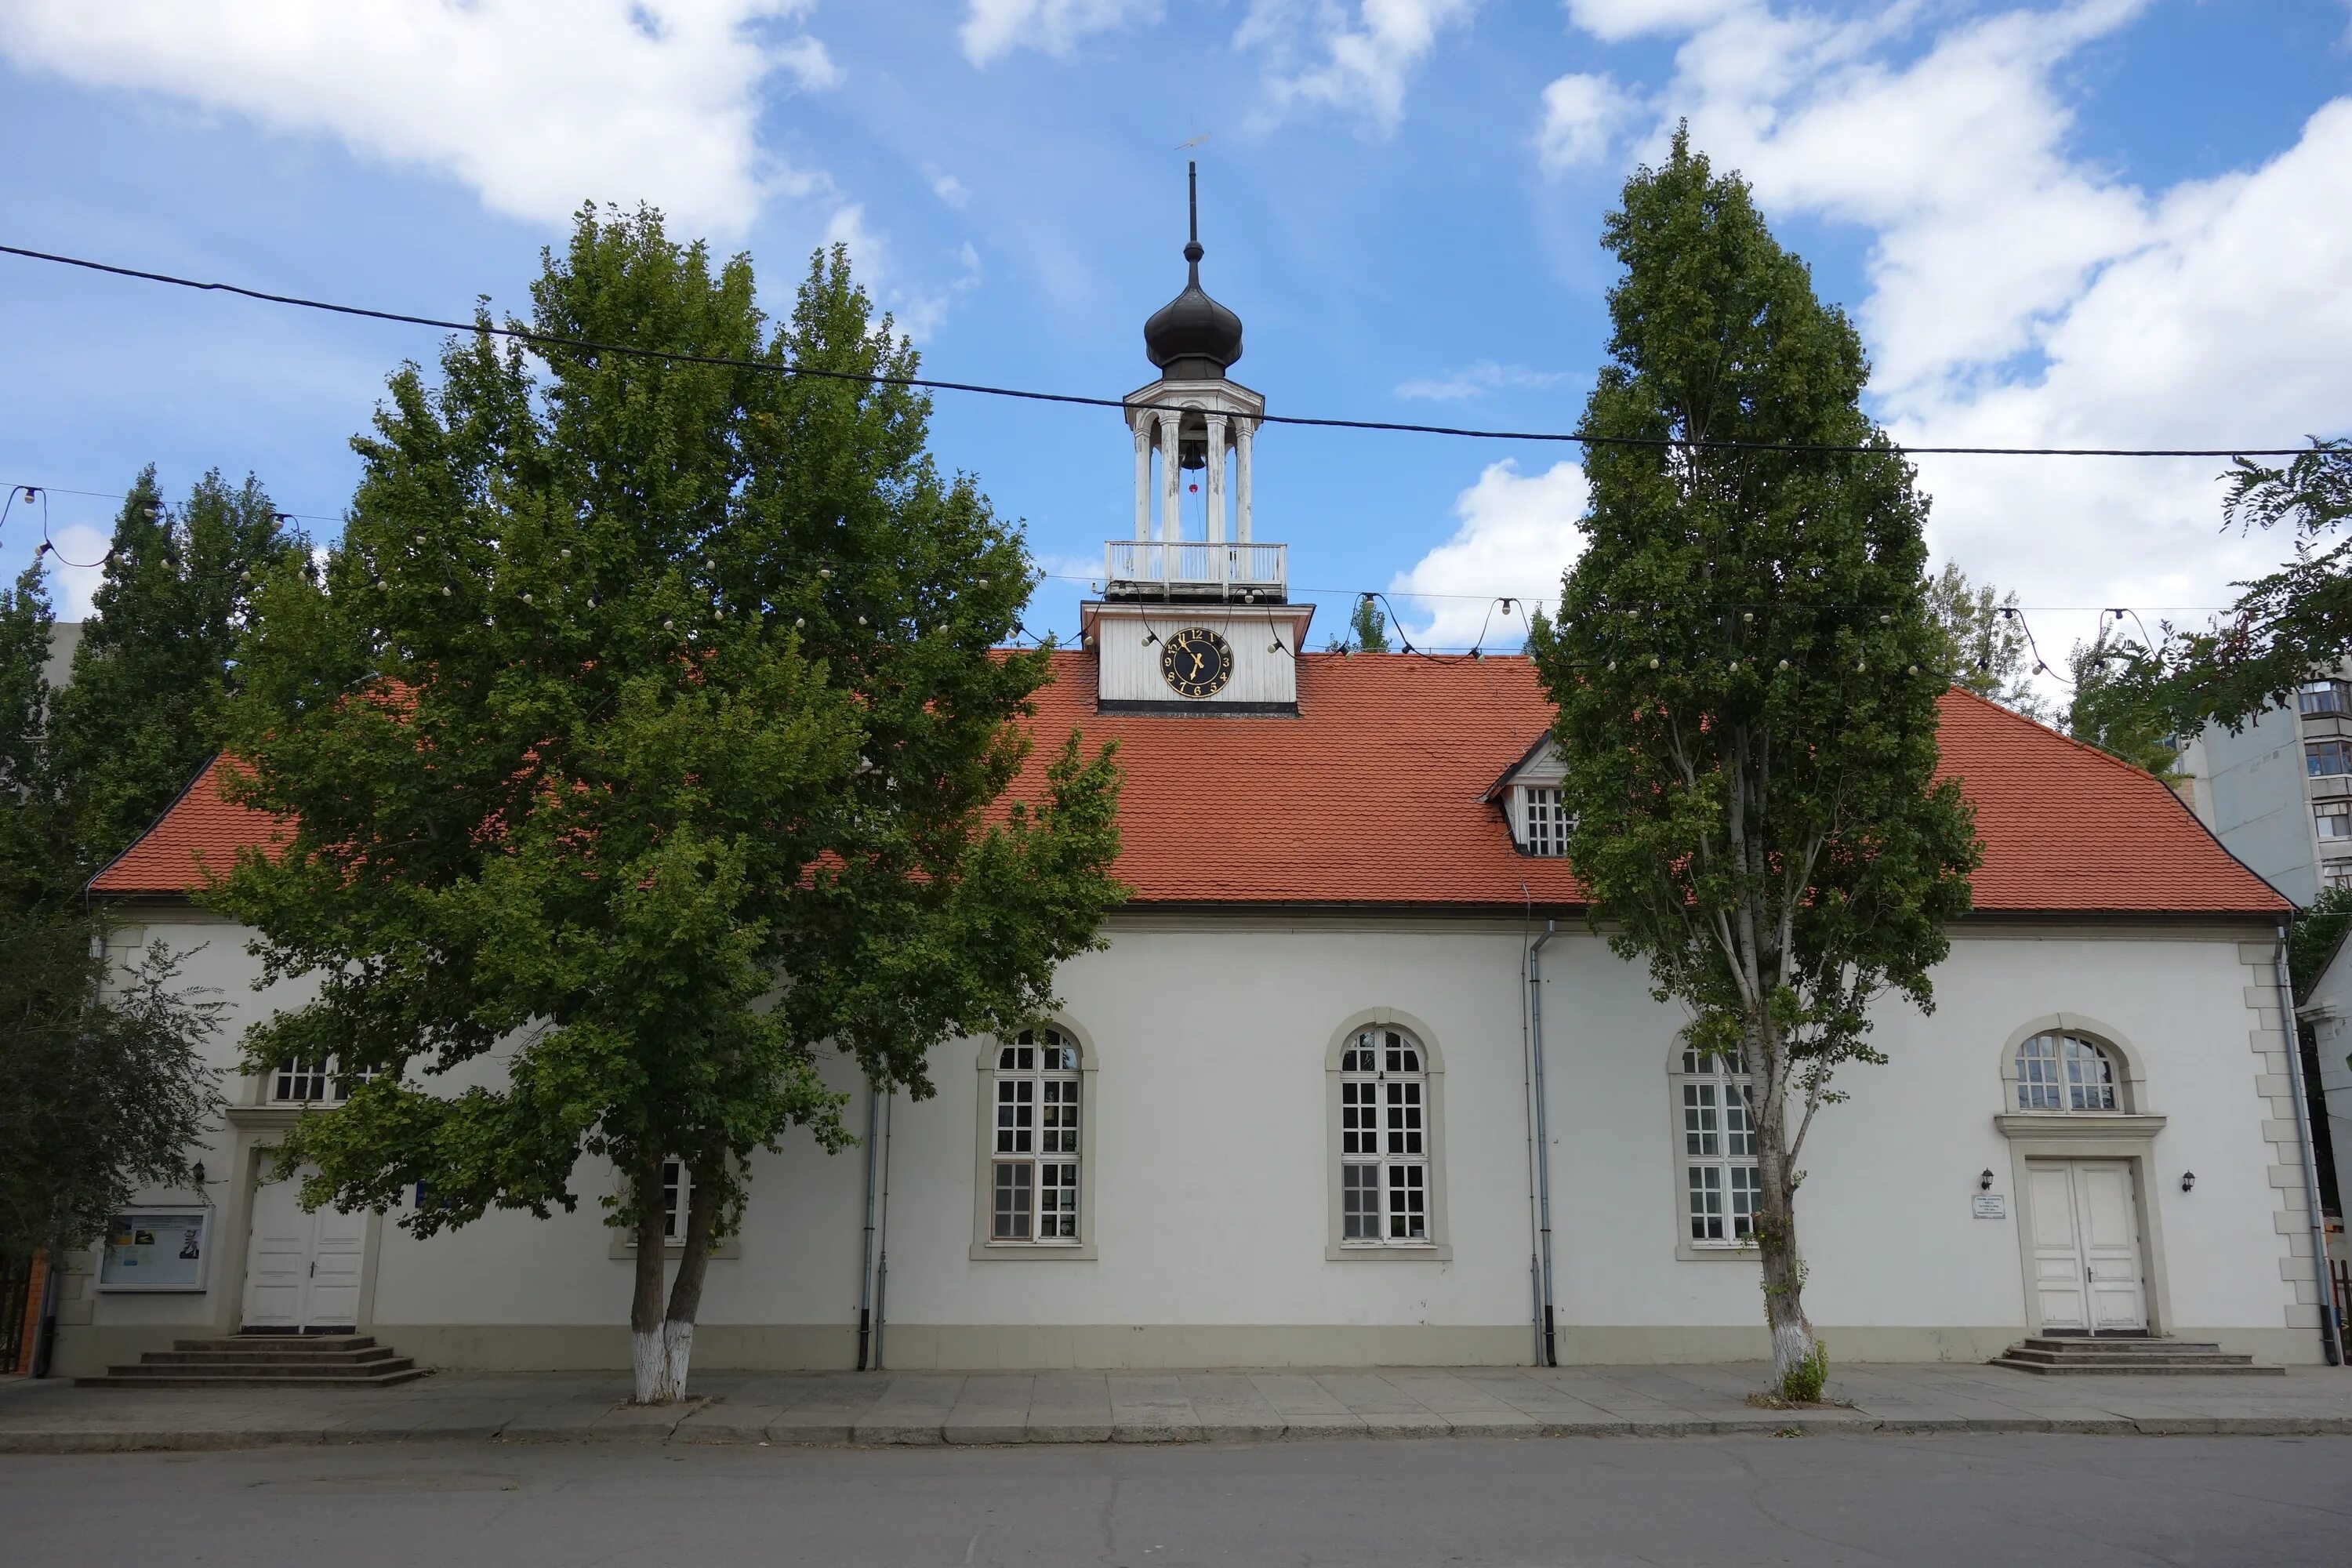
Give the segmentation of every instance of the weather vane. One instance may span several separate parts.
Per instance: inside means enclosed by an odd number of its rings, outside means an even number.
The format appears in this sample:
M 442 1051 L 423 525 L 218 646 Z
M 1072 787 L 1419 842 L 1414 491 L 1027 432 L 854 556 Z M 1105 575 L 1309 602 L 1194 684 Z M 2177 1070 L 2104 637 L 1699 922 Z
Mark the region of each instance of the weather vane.
M 1195 147 L 1210 140 L 1211 132 L 1200 132 L 1177 144 L 1174 150 L 1182 151 Z

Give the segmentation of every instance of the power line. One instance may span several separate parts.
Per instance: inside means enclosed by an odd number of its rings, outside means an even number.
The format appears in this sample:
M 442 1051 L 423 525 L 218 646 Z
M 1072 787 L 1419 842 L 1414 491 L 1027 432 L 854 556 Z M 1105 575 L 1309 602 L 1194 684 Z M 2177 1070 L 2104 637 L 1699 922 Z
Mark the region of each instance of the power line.
M 604 342 L 476 322 L 465 322 L 265 291 L 226 282 L 209 281 L 0 244 L 1 254 L 113 276 L 236 296 L 253 300 L 383 321 L 499 337 L 536 346 L 878 385 L 897 385 L 1108 409 L 1187 412 L 1184 406 L 939 379 L 830 370 L 795 363 Z M 1514 431 L 1387 421 L 1267 414 L 1256 417 L 1266 424 L 1498 440 L 1695 450 L 1770 451 L 1812 455 L 1870 453 L 1888 449 L 1872 446 L 1606 436 L 1559 431 Z M 2297 456 L 2308 448 L 2118 448 L 1900 446 L 1890 448 L 1909 455 L 2162 458 L 2219 458 Z

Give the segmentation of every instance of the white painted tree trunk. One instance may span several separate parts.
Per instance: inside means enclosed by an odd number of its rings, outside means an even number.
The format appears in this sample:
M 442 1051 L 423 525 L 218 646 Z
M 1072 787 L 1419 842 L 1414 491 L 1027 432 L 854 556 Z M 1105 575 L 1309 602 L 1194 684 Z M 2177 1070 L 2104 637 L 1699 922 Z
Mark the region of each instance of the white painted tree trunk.
M 638 1404 L 667 1404 L 685 1398 L 695 1325 L 666 1319 L 657 1333 L 636 1332 L 632 1335 L 635 1399 Z

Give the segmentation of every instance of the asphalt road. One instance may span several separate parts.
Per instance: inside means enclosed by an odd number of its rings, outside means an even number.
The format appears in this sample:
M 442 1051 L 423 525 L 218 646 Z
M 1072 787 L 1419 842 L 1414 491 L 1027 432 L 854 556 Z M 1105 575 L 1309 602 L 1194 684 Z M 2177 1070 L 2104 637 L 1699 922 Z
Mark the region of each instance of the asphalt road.
M 235 1564 L 237 1568 L 604 1564 L 898 1565 L 1275 1563 L 1752 1564 L 2342 1564 L 2352 1561 L 2352 1439 L 2011 1437 L 1848 1437 L 1286 1443 L 1244 1447 L 849 1450 L 501 1444 L 376 1446 L 215 1453 L 0 1458 L 0 1559 L 13 1567 Z

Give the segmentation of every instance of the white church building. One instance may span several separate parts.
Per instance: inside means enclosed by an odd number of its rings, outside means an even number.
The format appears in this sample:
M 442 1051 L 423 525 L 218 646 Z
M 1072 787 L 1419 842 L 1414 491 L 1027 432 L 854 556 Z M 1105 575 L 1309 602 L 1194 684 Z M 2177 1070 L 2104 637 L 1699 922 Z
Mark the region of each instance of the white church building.
M 1200 289 L 1196 241 L 1188 287 L 1146 327 L 1159 378 L 1128 399 L 1136 483 L 1131 536 L 1108 543 L 1104 588 L 1038 700 L 1037 733 L 1120 743 L 1123 908 L 1057 981 L 1063 1009 L 1016 1037 L 963 1040 L 934 1058 L 935 1099 L 876 1105 L 851 1061 L 834 1065 L 872 1140 L 835 1157 L 803 1143 L 755 1161 L 746 1226 L 711 1262 L 695 1355 L 698 1368 L 999 1368 L 1675 1362 L 1763 1357 L 1751 1142 L 1736 1078 L 1679 1048 L 1680 1015 L 1592 932 L 1560 847 L 1549 710 L 1527 660 L 1305 652 L 1312 605 L 1291 601 L 1285 546 L 1257 538 L 1250 494 L 1263 398 L 1231 379 L 1242 323 Z M 1972 798 L 1986 851 L 1927 1016 L 1888 1003 L 1874 1022 L 1885 1065 L 1850 1067 L 1812 1135 L 1800 1210 L 1811 1312 L 1834 1362 L 1988 1359 L 2028 1333 L 2092 1332 L 2210 1341 L 2276 1363 L 2323 1357 L 2308 1163 L 2281 1025 L 2280 900 L 2152 777 L 1958 690 L 1942 700 L 1942 764 Z M 626 1368 L 632 1247 L 593 1205 L 543 1221 L 511 1213 L 420 1241 L 388 1214 L 302 1213 L 266 1153 L 298 1116 L 333 1113 L 331 1076 L 303 1063 L 242 1075 L 236 1037 L 286 994 L 256 989 L 248 931 L 200 906 L 203 876 L 272 825 L 222 800 L 208 769 L 141 842 L 95 879 L 126 951 L 160 938 L 232 1005 L 218 1047 L 233 1102 L 205 1150 L 201 1190 L 153 1193 L 67 1266 L 57 1366 L 85 1373 L 189 1336 L 247 1330 L 360 1330 L 430 1365 L 503 1369 Z M 593 1200 L 614 1175 L 583 1163 L 578 1190 Z

